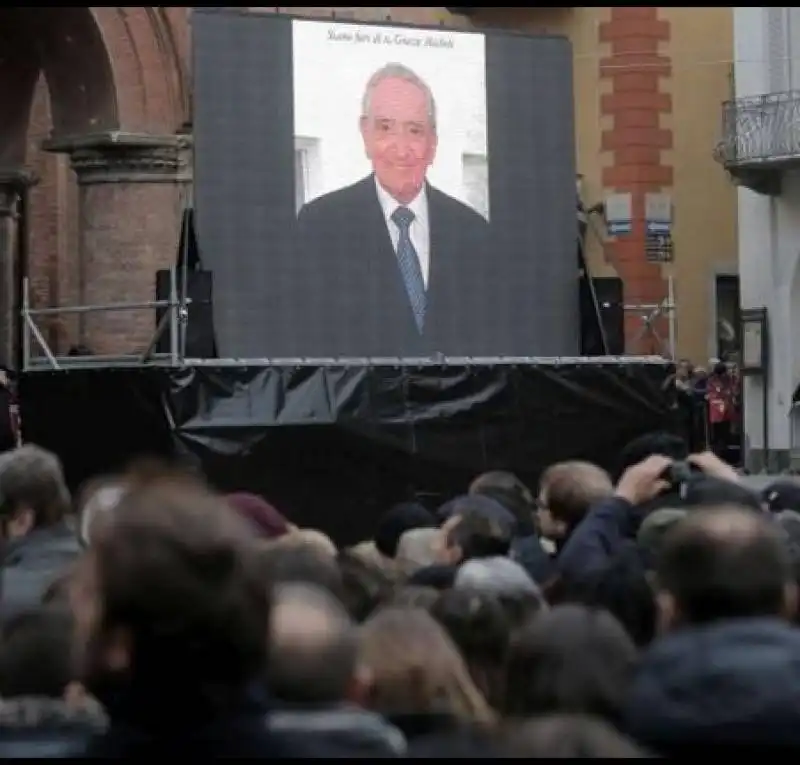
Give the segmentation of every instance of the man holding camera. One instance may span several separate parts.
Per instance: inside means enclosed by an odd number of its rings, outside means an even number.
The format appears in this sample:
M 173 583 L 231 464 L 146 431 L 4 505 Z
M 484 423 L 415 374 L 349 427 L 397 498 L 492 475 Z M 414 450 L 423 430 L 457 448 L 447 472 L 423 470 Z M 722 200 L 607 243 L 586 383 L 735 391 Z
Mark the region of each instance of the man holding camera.
M 651 453 L 623 471 L 616 485 L 613 496 L 595 504 L 573 532 L 558 557 L 558 568 L 562 578 L 574 581 L 583 580 L 601 571 L 626 543 L 635 539 L 642 521 L 654 511 L 669 508 L 691 508 L 722 504 L 731 504 L 760 510 L 759 498 L 739 482 L 739 475 L 732 467 L 710 452 L 688 455 L 684 460 L 658 453 Z

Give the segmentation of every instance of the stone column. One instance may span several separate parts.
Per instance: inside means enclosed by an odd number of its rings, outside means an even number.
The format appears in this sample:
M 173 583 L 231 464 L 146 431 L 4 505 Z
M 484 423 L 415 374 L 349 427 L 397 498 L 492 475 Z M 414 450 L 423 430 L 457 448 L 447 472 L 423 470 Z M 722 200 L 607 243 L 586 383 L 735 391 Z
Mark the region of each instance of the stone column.
M 69 152 L 79 186 L 79 302 L 84 306 L 147 302 L 155 299 L 156 271 L 174 266 L 176 262 L 181 215 L 185 199 L 182 190 L 190 179 L 185 160 L 186 137 L 125 134 L 116 132 L 72 141 L 67 145 L 50 144 L 49 150 Z M 155 308 L 144 308 L 135 310 L 87 312 L 81 316 L 81 343 L 98 355 L 116 356 L 140 353 L 149 345 L 156 327 Z
M 20 264 L 18 260 L 20 200 L 25 190 L 33 181 L 33 175 L 23 170 L 0 170 L 0 366 L 15 367 L 18 351 L 18 331 L 20 324 L 21 296 L 18 291 Z

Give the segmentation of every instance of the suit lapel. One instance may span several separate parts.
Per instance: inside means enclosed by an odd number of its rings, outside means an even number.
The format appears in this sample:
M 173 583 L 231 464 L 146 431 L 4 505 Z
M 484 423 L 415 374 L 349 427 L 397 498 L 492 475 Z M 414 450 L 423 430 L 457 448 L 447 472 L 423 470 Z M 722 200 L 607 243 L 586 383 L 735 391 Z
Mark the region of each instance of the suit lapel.
M 439 196 L 439 192 L 429 184 L 426 184 L 426 194 L 428 206 L 429 248 L 429 274 L 427 294 L 427 309 L 426 324 L 428 319 L 432 319 L 432 325 L 436 322 L 432 317 L 439 301 L 437 295 L 441 298 L 441 291 L 448 288 L 447 269 L 448 271 L 447 245 L 448 233 L 445 229 Z

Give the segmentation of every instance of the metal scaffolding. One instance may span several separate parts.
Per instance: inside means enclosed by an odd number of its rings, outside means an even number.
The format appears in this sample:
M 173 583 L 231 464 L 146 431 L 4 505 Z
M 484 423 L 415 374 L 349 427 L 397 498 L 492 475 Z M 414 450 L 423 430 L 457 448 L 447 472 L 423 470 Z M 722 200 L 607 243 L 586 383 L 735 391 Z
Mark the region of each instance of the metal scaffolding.
M 111 303 L 92 305 L 58 306 L 32 308 L 30 280 L 26 277 L 21 283 L 20 334 L 22 372 L 78 368 L 143 366 L 144 365 L 181 366 L 186 363 L 186 342 L 190 300 L 187 287 L 188 283 L 190 227 L 189 216 L 193 206 L 193 190 L 190 183 L 180 187 L 177 202 L 177 211 L 181 222 L 174 252 L 178 253 L 177 264 L 169 270 L 169 293 L 167 298 L 148 301 Z M 112 355 L 59 354 L 50 347 L 38 322 L 45 317 L 129 312 L 160 309 L 164 310 L 144 351 L 138 354 Z M 166 333 L 169 347 L 166 352 L 157 352 L 158 345 Z M 38 347 L 41 355 L 32 351 Z
M 639 317 L 642 325 L 631 343 L 634 347 L 642 340 L 649 336 L 656 343 L 660 354 L 667 359 L 674 360 L 676 343 L 674 284 L 674 276 L 670 273 L 667 278 L 667 295 L 660 303 L 646 304 L 627 304 L 623 306 L 626 315 L 633 314 Z M 659 331 L 658 324 L 661 319 L 667 319 L 667 338 L 662 337 Z
M 22 326 L 22 371 L 44 370 L 57 370 L 66 368 L 110 366 L 119 367 L 153 364 L 179 366 L 184 362 L 189 300 L 185 290 L 180 290 L 178 268 L 173 267 L 170 271 L 170 288 L 168 300 L 77 306 L 63 306 L 31 309 L 29 278 L 23 279 L 21 316 Z M 37 323 L 39 317 L 146 310 L 149 309 L 165 309 L 144 352 L 140 354 L 111 356 L 65 354 L 59 355 L 51 349 Z M 167 353 L 155 353 L 157 345 L 168 329 L 169 349 Z M 33 344 L 39 347 L 43 355 L 39 356 L 32 353 Z

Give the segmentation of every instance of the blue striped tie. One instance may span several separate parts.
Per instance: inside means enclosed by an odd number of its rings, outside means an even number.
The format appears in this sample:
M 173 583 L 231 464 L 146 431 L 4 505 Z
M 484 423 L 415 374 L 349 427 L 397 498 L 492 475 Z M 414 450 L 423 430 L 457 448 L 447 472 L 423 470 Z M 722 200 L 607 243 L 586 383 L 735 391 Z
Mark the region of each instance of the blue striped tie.
M 418 330 L 422 332 L 424 324 L 426 305 L 426 289 L 418 255 L 410 237 L 410 227 L 416 216 L 409 208 L 400 206 L 396 209 L 391 217 L 399 232 L 399 238 L 396 252 L 399 265 Z

